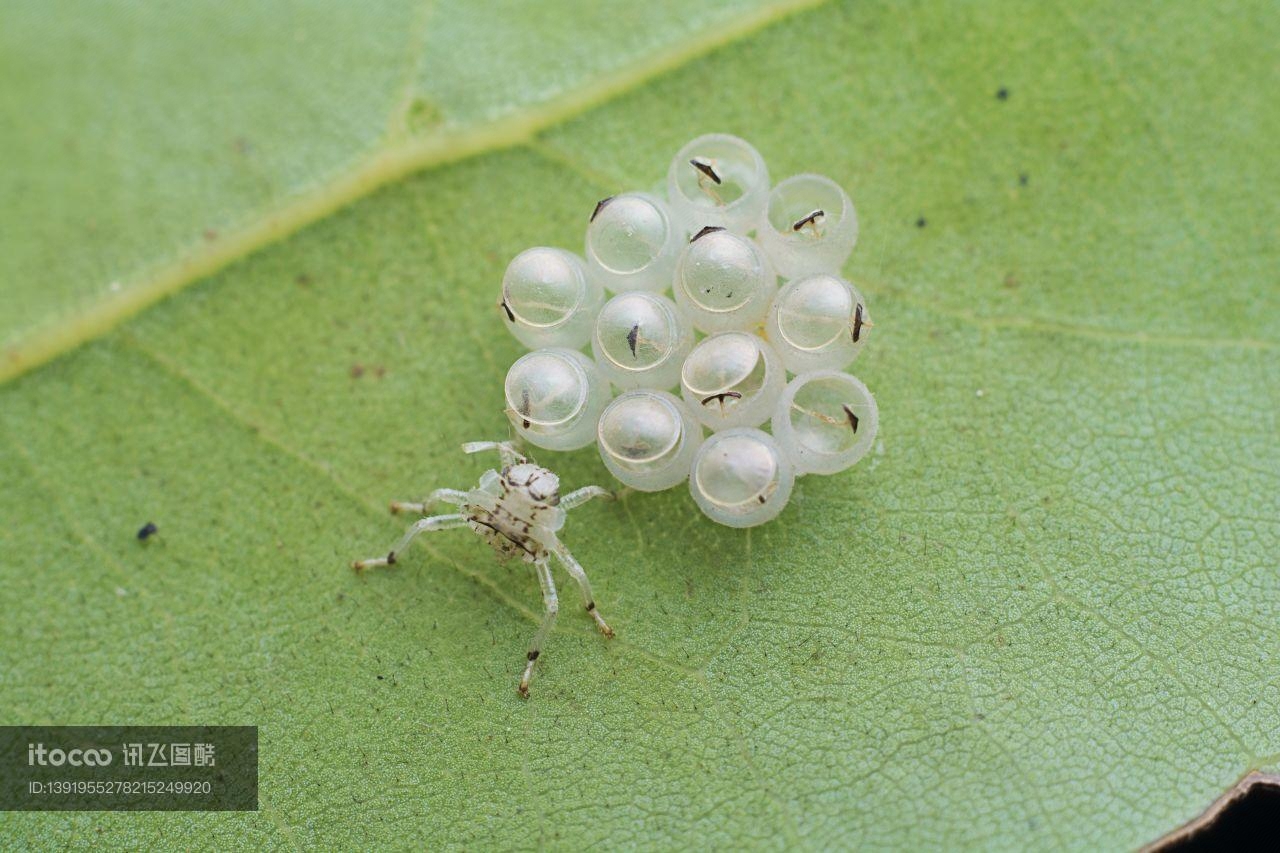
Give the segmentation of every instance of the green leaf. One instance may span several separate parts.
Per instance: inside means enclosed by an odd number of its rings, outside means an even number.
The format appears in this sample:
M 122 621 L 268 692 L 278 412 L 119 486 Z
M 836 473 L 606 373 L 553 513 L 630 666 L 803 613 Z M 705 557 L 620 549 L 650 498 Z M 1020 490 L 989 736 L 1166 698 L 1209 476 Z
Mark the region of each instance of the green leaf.
M 10 203 L 0 210 L 0 276 L 6 283 L 5 313 L 0 318 L 0 380 L 9 378 L 115 326 L 124 316 L 412 171 L 527 142 L 537 131 L 817 0 L 732 0 L 571 3 L 502 3 L 488 11 L 467 0 L 436 2 L 266 4 L 228 14 L 223 3 L 196 0 L 175 8 L 99 9 L 97 15 L 61 20 L 39 4 L 10 9 L 0 33 L 0 67 L 6 80 L 0 110 L 6 130 L 0 186 Z
M 1190 819 L 1245 773 L 1279 765 L 1280 449 L 1280 291 L 1276 287 L 1277 18 L 1269 4 L 829 4 L 813 10 L 673 3 L 493 8 L 443 2 L 429 11 L 365 7 L 111 11 L 68 21 L 35 6 L 5 11 L 1 226 L 7 381 L 0 394 L 0 723 L 235 723 L 261 726 L 262 808 L 255 814 L 6 814 L 2 845 L 381 847 L 1138 847 Z M 472 482 L 485 466 L 457 444 L 504 434 L 500 380 L 520 348 L 501 328 L 493 298 L 505 261 L 529 244 L 576 246 L 597 197 L 658 182 L 680 143 L 710 129 L 739 133 L 759 146 L 775 175 L 820 170 L 852 189 L 863 231 L 850 267 L 878 321 L 856 371 L 879 396 L 879 449 L 850 473 L 802 479 L 783 517 L 748 533 L 706 523 L 681 489 L 575 510 L 565 531 L 619 637 L 606 644 L 579 610 L 565 608 L 526 703 L 513 690 L 541 604 L 527 570 L 497 563 L 473 535 L 441 532 L 393 568 L 354 578 L 347 561 L 386 549 L 402 528 L 385 501 Z M 539 455 L 574 486 L 608 479 L 592 451 Z M 148 520 L 160 533 L 145 545 L 133 535 Z

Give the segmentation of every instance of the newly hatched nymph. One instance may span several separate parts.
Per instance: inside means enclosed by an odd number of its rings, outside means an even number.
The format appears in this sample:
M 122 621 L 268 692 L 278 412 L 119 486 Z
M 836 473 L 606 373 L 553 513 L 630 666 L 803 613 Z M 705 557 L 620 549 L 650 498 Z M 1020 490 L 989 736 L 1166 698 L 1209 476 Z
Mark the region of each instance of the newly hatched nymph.
M 411 512 L 423 515 L 386 556 L 353 562 L 355 570 L 392 565 L 419 533 L 468 526 L 485 539 L 503 559 L 519 558 L 533 565 L 542 589 L 545 615 L 530 644 L 525 668 L 517 690 L 526 698 L 534 664 L 558 614 L 558 597 L 549 565 L 554 555 L 580 588 L 586 609 L 607 639 L 615 634 L 597 610 L 586 572 L 557 537 L 568 511 L 596 497 L 614 497 L 610 491 L 598 486 L 587 486 L 561 496 L 557 474 L 530 461 L 507 442 L 473 442 L 462 445 L 466 454 L 493 450 L 501 454 L 502 471 L 488 470 L 481 477 L 477 486 L 469 491 L 439 488 L 421 502 L 391 502 L 392 513 Z M 427 516 L 429 509 L 441 502 L 458 506 L 458 513 Z

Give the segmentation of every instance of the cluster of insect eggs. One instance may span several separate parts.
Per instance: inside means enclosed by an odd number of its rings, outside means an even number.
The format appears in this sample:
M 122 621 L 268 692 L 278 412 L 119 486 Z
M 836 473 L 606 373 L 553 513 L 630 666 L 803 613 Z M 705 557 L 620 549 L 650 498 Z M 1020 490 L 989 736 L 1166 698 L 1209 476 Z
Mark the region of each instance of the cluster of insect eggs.
M 627 192 L 600 201 L 590 215 L 583 256 L 558 248 L 530 248 L 512 259 L 503 278 L 500 306 L 509 330 L 532 351 L 514 362 L 504 382 L 508 412 L 518 433 L 535 446 L 568 451 L 596 442 L 604 463 L 619 481 L 638 490 L 657 491 L 687 482 L 702 512 L 721 524 L 747 528 L 774 518 L 786 505 L 796 475 L 837 473 L 856 463 L 871 447 L 877 428 L 877 404 L 863 383 L 843 370 L 858 356 L 871 325 L 862 295 L 838 273 L 854 247 L 859 226 L 851 199 L 838 184 L 820 175 L 801 174 L 771 185 L 765 162 L 752 146 L 735 136 L 714 133 L 692 140 L 675 155 L 668 171 L 666 200 L 647 192 Z

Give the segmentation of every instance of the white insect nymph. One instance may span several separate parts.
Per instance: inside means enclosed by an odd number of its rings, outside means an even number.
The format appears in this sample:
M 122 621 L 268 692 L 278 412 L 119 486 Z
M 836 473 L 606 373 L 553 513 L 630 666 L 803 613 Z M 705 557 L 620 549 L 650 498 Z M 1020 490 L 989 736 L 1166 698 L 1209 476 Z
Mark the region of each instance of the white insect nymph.
M 462 445 L 466 454 L 493 450 L 501 454 L 502 470 L 487 470 L 472 490 L 436 489 L 423 502 L 391 502 L 391 512 L 413 512 L 423 515 L 386 556 L 357 561 L 351 565 L 359 572 L 372 567 L 393 565 L 415 537 L 422 532 L 468 526 L 485 539 L 503 559 L 518 558 L 533 565 L 543 592 L 544 617 L 529 646 L 525 668 L 517 690 L 526 698 L 534 664 L 558 614 L 558 598 L 550 567 L 551 557 L 556 558 L 580 588 L 586 609 L 607 639 L 615 634 L 597 610 L 586 572 L 557 537 L 568 511 L 595 497 L 613 498 L 613 493 L 599 486 L 587 486 L 560 496 L 558 475 L 532 462 L 506 442 L 473 442 Z M 458 506 L 458 513 L 427 516 L 429 509 L 441 502 Z

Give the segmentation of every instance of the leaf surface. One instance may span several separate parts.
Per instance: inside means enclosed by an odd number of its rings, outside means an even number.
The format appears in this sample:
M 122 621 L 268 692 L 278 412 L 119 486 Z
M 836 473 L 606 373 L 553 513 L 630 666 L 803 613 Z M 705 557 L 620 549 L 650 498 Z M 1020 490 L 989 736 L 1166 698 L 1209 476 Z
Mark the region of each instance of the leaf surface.
M 35 340 L 84 345 L 0 388 L 0 723 L 235 723 L 261 726 L 262 808 L 255 814 L 6 814 L 3 845 L 511 846 L 1135 848 L 1189 819 L 1248 771 L 1280 765 L 1279 566 L 1280 291 L 1276 290 L 1276 19 L 1267 3 L 1137 6 L 989 3 L 960 6 L 836 3 L 814 9 L 622 3 L 582 15 L 555 3 L 541 16 L 518 4 L 266 9 L 263 20 L 195 10 L 56 20 L 35 7 L 6 11 L 4 112 L 26 118 L 4 142 L 4 330 L 24 371 Z M 521 349 L 501 328 L 493 298 L 507 259 L 530 244 L 577 246 L 596 198 L 658 183 L 680 143 L 709 129 L 739 133 L 758 145 L 775 176 L 816 169 L 851 188 L 863 231 L 848 271 L 867 295 L 877 326 L 855 370 L 879 398 L 879 448 L 850 473 L 802 479 L 781 519 L 746 533 L 708 524 L 681 489 L 577 509 L 564 531 L 619 638 L 605 644 L 576 607 L 565 606 L 527 703 L 513 689 L 541 603 L 525 569 L 496 564 L 475 536 L 439 533 L 392 570 L 352 577 L 347 561 L 383 551 L 402 530 L 385 501 L 472 482 L 484 466 L 456 445 L 502 434 L 501 378 Z M 572 486 L 609 480 L 590 450 L 541 456 Z M 219 256 L 207 229 L 244 234 Z M 103 309 L 112 281 L 135 302 Z M 271 237 L 313 220 L 293 237 L 251 253 Z M 160 533 L 144 546 L 133 535 L 148 520 Z

